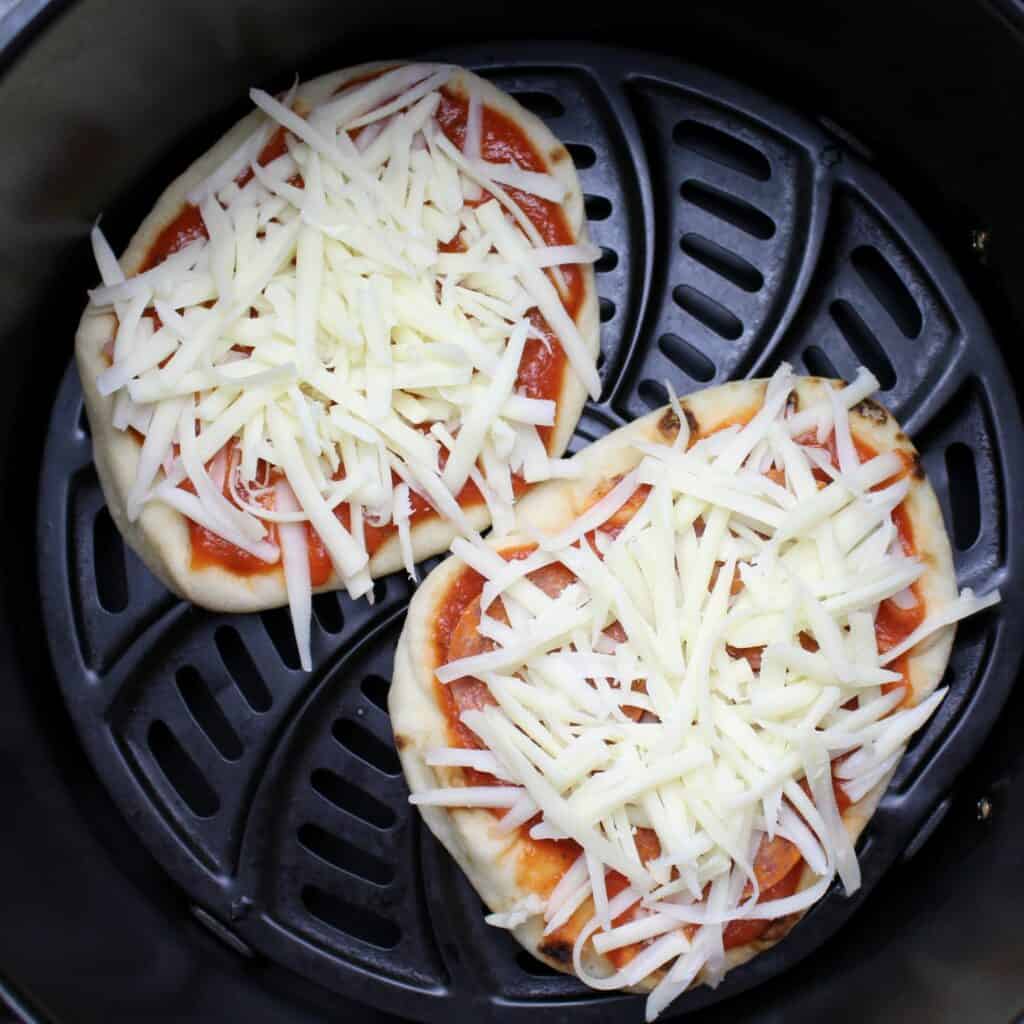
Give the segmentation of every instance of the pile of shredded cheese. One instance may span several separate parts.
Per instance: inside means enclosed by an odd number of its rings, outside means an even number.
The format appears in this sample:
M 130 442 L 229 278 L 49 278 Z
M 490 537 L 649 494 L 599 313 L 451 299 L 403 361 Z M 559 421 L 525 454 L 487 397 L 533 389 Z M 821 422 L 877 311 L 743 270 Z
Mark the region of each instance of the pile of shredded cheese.
M 364 526 L 395 524 L 407 570 L 414 576 L 409 499 L 415 491 L 464 534 L 472 533 L 456 498 L 468 480 L 476 482 L 499 529 L 510 523 L 514 473 L 533 483 L 565 471 L 561 460 L 550 458 L 536 428 L 555 423 L 555 403 L 518 394 L 515 383 L 526 340 L 538 333 L 528 314 L 538 310 L 561 343 L 571 367 L 594 396 L 599 389 L 594 359 L 562 302 L 562 265 L 593 262 L 600 251 L 591 245 L 548 246 L 503 185 L 561 203 L 565 189 L 554 176 L 482 159 L 482 99 L 470 88 L 464 146 L 457 150 L 436 120 L 442 89 L 458 69 L 417 63 L 393 69 L 341 92 L 303 117 L 263 91 L 250 92 L 267 119 L 227 161 L 187 197 L 199 209 L 206 232 L 149 270 L 127 279 L 97 226 L 92 242 L 103 284 L 91 293 L 91 306 L 117 314 L 111 365 L 96 380 L 100 394 L 114 397 L 114 426 L 144 435 L 126 513 L 135 521 L 149 502 L 163 502 L 259 560 L 283 566 L 302 664 L 309 669 L 310 576 L 305 523 L 315 528 L 347 592 L 356 597 L 371 591 Z M 258 158 L 277 127 L 286 130 L 286 152 L 263 167 Z M 345 503 L 348 527 L 334 513 Z
M 918 628 L 891 649 L 879 652 L 874 625 L 881 601 L 913 608 L 924 563 L 905 552 L 892 513 L 908 494 L 910 479 L 899 456 L 886 452 L 861 463 L 847 411 L 878 387 L 869 373 L 799 413 L 786 408 L 796 378 L 784 365 L 768 383 L 763 407 L 745 426 L 730 426 L 689 446 L 687 422 L 677 404 L 680 433 L 673 445 L 642 445 L 641 463 L 562 534 L 544 538 L 531 556 L 507 563 L 492 547 L 457 540 L 452 550 L 485 578 L 480 631 L 495 648 L 450 662 L 436 671 L 442 684 L 469 677 L 484 681 L 496 703 L 460 715 L 486 749 L 445 748 L 428 753 L 427 764 L 470 767 L 492 774 L 500 784 L 436 789 L 413 796 L 414 804 L 509 809 L 493 827 L 508 834 L 540 814 L 531 837 L 574 839 L 583 852 L 545 901 L 534 896 L 489 921 L 510 928 L 539 913 L 550 935 L 591 899 L 594 914 L 575 942 L 576 974 L 596 989 L 628 988 L 662 967 L 667 970 L 646 1003 L 650 1021 L 699 976 L 715 985 L 726 969 L 723 930 L 732 921 L 774 919 L 806 909 L 822 896 L 837 874 L 850 894 L 861 884 L 858 862 L 833 793 L 832 760 L 849 800 L 855 802 L 889 776 L 907 741 L 943 700 L 943 690 L 906 707 L 902 677 L 887 666 L 939 629 L 1000 599 L 997 591 L 978 599 L 968 589 L 946 607 L 930 607 Z M 795 895 L 762 902 L 754 864 L 761 841 L 780 835 L 795 845 L 817 880 Z M 641 943 L 636 957 L 609 977 L 594 976 L 580 958 L 590 942 L 601 953 Z M 543 592 L 526 574 L 557 561 L 576 578 L 556 597 Z M 651 487 L 642 505 L 617 536 L 600 529 L 643 485 Z M 654 830 L 662 853 L 644 864 L 635 845 L 637 828 Z M 606 873 L 619 872 L 629 885 L 610 898 Z M 756 670 L 739 649 L 763 648 Z M 617 621 L 628 639 L 618 643 L 604 631 Z M 838 467 L 822 446 L 834 430 Z M 612 923 L 632 907 L 627 923 Z

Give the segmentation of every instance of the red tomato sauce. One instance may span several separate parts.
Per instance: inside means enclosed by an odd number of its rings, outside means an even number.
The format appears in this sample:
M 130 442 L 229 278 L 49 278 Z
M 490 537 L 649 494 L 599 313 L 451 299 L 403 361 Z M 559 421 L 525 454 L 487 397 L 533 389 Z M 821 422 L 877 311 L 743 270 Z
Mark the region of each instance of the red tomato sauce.
M 194 570 L 217 567 L 244 577 L 283 572 L 282 562 L 270 564 L 241 549 L 188 518 L 191 554 L 190 563 Z M 328 555 L 312 525 L 308 521 L 305 525 L 309 554 L 310 580 L 313 587 L 324 585 L 330 577 L 333 567 Z M 266 522 L 266 540 L 274 544 L 279 544 L 278 529 L 274 523 Z M 239 507 L 226 475 L 222 493 L 234 506 Z M 283 477 L 279 470 L 269 474 L 269 481 L 275 482 Z M 230 467 L 235 445 L 230 441 L 228 448 L 228 461 Z M 194 493 L 194 488 L 189 480 L 181 487 Z M 266 464 L 260 464 L 258 475 L 266 475 Z M 213 461 L 207 464 L 208 471 Z
M 558 400 L 567 366 L 564 351 L 545 320 L 534 310 L 530 318 L 545 339 L 532 338 L 527 341 L 516 385 L 526 397 Z M 548 167 L 524 131 L 511 118 L 485 105 L 482 111 L 482 153 L 486 160 L 497 162 L 515 161 L 525 170 L 544 171 Z M 244 576 L 281 569 L 268 565 L 190 521 L 193 569 L 217 566 Z M 198 206 L 186 203 L 177 217 L 160 232 L 147 253 L 139 271 L 151 269 L 195 239 L 209 237 Z M 567 245 L 575 241 L 560 205 L 511 188 L 507 189 L 548 245 Z M 449 139 L 461 149 L 468 110 L 467 100 L 444 89 L 436 117 Z M 560 268 L 567 289 L 562 301 L 570 315 L 576 317 L 583 300 L 583 275 L 577 265 Z M 324 584 L 331 574 L 330 560 L 318 535 L 310 528 L 310 561 L 314 586 Z M 262 150 L 257 162 L 264 167 L 288 151 L 285 129 L 277 128 Z M 364 524 L 367 551 L 371 556 L 397 531 L 393 524 L 381 527 Z M 411 494 L 412 524 L 438 518 L 438 513 L 421 495 Z M 481 504 L 484 500 L 475 485 L 469 482 L 457 498 L 463 509 Z M 388 69 L 375 70 L 341 87 L 339 93 Z M 335 513 L 348 529 L 349 510 L 345 502 Z M 542 441 L 549 446 L 552 427 L 537 427 Z M 235 179 L 243 187 L 253 176 L 248 168 Z M 526 485 L 513 477 L 513 492 L 520 494 Z M 460 247 L 456 241 L 440 248 L 455 251 Z

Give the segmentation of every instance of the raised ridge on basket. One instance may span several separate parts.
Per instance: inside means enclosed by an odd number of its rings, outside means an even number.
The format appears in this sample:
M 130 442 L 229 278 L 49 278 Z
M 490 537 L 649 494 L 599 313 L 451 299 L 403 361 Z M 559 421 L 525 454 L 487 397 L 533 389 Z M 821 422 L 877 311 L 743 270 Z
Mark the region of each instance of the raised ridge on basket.
M 298 840 L 303 846 L 326 862 L 341 870 L 377 885 L 386 885 L 395 878 L 395 870 L 393 865 L 361 849 L 356 845 L 314 823 L 305 823 L 298 829 Z
M 883 391 L 891 390 L 896 382 L 896 372 L 884 349 L 878 339 L 853 306 L 846 299 L 837 299 L 830 304 L 830 312 L 832 319 L 849 346 L 861 363 L 874 373 Z
M 711 160 L 745 174 L 759 181 L 767 181 L 771 176 L 771 164 L 763 152 L 747 142 L 710 124 L 692 119 L 686 119 L 678 123 L 673 130 L 672 138 L 677 145 L 695 152 Z
M 683 235 L 680 241 L 680 248 L 691 259 L 701 264 L 709 270 L 745 291 L 753 293 L 759 291 L 764 286 L 764 276 L 752 263 L 721 245 L 701 235 L 690 232 Z
M 706 213 L 734 227 L 756 239 L 764 241 L 772 238 L 776 232 L 776 225 L 770 216 L 745 199 L 722 190 L 703 182 L 691 179 L 684 182 L 680 187 L 680 196 L 686 201 L 698 207 Z
M 743 332 L 743 322 L 722 304 L 691 285 L 678 285 L 672 292 L 673 299 L 678 306 L 720 337 L 726 340 L 734 341 L 740 338 Z
M 322 797 L 340 809 L 378 828 L 387 829 L 394 825 L 397 817 L 390 806 L 378 800 L 363 789 L 353 786 L 342 777 L 327 769 L 317 769 L 310 777 L 310 785 Z
M 220 810 L 220 801 L 216 793 L 203 774 L 165 722 L 157 720 L 151 724 L 148 735 L 149 748 L 159 768 L 188 809 L 199 818 L 210 818 Z
M 215 630 L 214 641 L 218 652 L 226 669 L 243 697 L 254 712 L 260 713 L 268 711 L 273 706 L 273 698 L 260 672 L 239 633 L 233 626 L 221 625 Z
M 921 311 L 901 277 L 876 247 L 863 244 L 852 251 L 851 262 L 865 284 L 879 302 L 888 312 L 897 326 L 908 339 L 916 338 L 921 332 L 923 319 Z
M 386 775 L 397 776 L 401 770 L 397 755 L 393 747 L 388 745 L 350 719 L 339 719 L 332 727 L 332 735 L 349 752 Z
M 227 761 L 237 761 L 242 755 L 244 749 L 238 734 L 229 721 L 197 669 L 191 665 L 182 665 L 175 674 L 177 689 L 189 713 L 210 742 Z
M 363 907 L 351 903 L 334 894 L 312 886 L 308 886 L 302 890 L 302 901 L 309 913 L 328 926 L 340 932 L 383 950 L 393 950 L 402 936 L 401 928 L 395 923 Z

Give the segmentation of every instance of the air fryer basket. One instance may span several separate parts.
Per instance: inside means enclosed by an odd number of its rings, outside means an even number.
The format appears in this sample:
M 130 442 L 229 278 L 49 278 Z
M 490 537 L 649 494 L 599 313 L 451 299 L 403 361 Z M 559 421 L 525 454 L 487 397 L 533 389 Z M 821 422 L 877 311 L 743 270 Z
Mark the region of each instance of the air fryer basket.
M 954 805 L 950 786 L 979 748 L 1010 692 L 1019 661 L 1010 626 L 1021 620 L 1020 591 L 1004 584 L 1022 569 L 1024 547 L 1011 511 L 1021 507 L 1019 410 L 1006 365 L 979 309 L 936 237 L 846 140 L 756 92 L 688 63 L 638 50 L 530 42 L 440 48 L 428 55 L 462 63 L 491 78 L 547 120 L 578 161 L 593 238 L 601 245 L 602 397 L 586 408 L 573 449 L 664 402 L 666 376 L 681 393 L 737 377 L 767 374 L 784 359 L 809 372 L 847 377 L 862 362 L 879 376 L 885 401 L 915 438 L 950 525 L 959 580 L 981 591 L 1003 584 L 1005 604 L 961 628 L 947 678 L 951 696 L 914 744 L 859 848 L 866 884 L 852 901 L 834 889 L 783 944 L 732 974 L 719 989 L 690 992 L 669 1013 L 693 1011 L 767 980 L 820 946 L 865 901 L 886 870 L 916 853 Z M 325 594 L 314 599 L 313 674 L 300 673 L 286 610 L 239 618 L 209 614 L 177 601 L 127 552 L 103 507 L 75 372 L 67 371 L 51 414 L 38 505 L 38 577 L 50 654 L 72 719 L 96 770 L 132 828 L 177 885 L 195 919 L 236 955 L 282 966 L 327 989 L 403 1016 L 435 1020 L 460 1011 L 503 1020 L 539 1013 L 552 1019 L 636 1020 L 642 1009 L 634 998 L 596 993 L 531 961 L 506 934 L 484 925 L 480 901 L 407 804 L 385 710 L 391 656 L 411 589 L 400 575 L 378 582 L 375 607 Z M 171 175 L 164 165 L 108 216 L 122 236 Z M 173 160 L 180 167 L 205 147 L 210 128 L 178 143 Z

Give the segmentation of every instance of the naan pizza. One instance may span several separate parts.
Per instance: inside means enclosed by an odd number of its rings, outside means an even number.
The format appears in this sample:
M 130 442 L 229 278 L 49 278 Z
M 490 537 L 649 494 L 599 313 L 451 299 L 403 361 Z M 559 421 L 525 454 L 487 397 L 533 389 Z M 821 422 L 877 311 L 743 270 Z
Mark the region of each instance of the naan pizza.
M 496 540 L 455 542 L 452 556 L 432 572 L 414 596 L 397 654 L 389 707 L 411 799 L 492 911 L 489 922 L 508 928 L 536 958 L 597 988 L 648 992 L 648 1020 L 693 984 L 716 985 L 728 971 L 781 940 L 838 877 L 849 894 L 861 884 L 855 847 L 909 741 L 939 704 L 956 621 L 999 600 L 958 591 L 943 516 L 913 446 L 890 413 L 870 398 L 878 383 L 864 370 L 852 383 L 797 377 L 784 365 L 771 379 L 737 382 L 698 393 L 613 432 L 573 458 L 571 476 L 539 486 L 518 504 L 514 531 Z
M 209 609 L 244 612 L 290 603 L 306 666 L 311 592 L 341 588 L 356 596 L 369 592 L 372 579 L 446 549 L 454 536 L 509 522 L 514 502 L 531 484 L 557 476 L 587 393 L 597 395 L 598 309 L 591 264 L 601 252 L 589 242 L 579 182 L 569 153 L 539 119 L 489 82 L 448 65 L 387 63 L 359 66 L 303 83 L 279 99 L 253 89 L 254 111 L 169 186 L 117 261 L 97 227 L 92 241 L 104 283 L 92 292 L 75 343 L 100 480 L 114 521 L 127 541 L 171 590 Z

